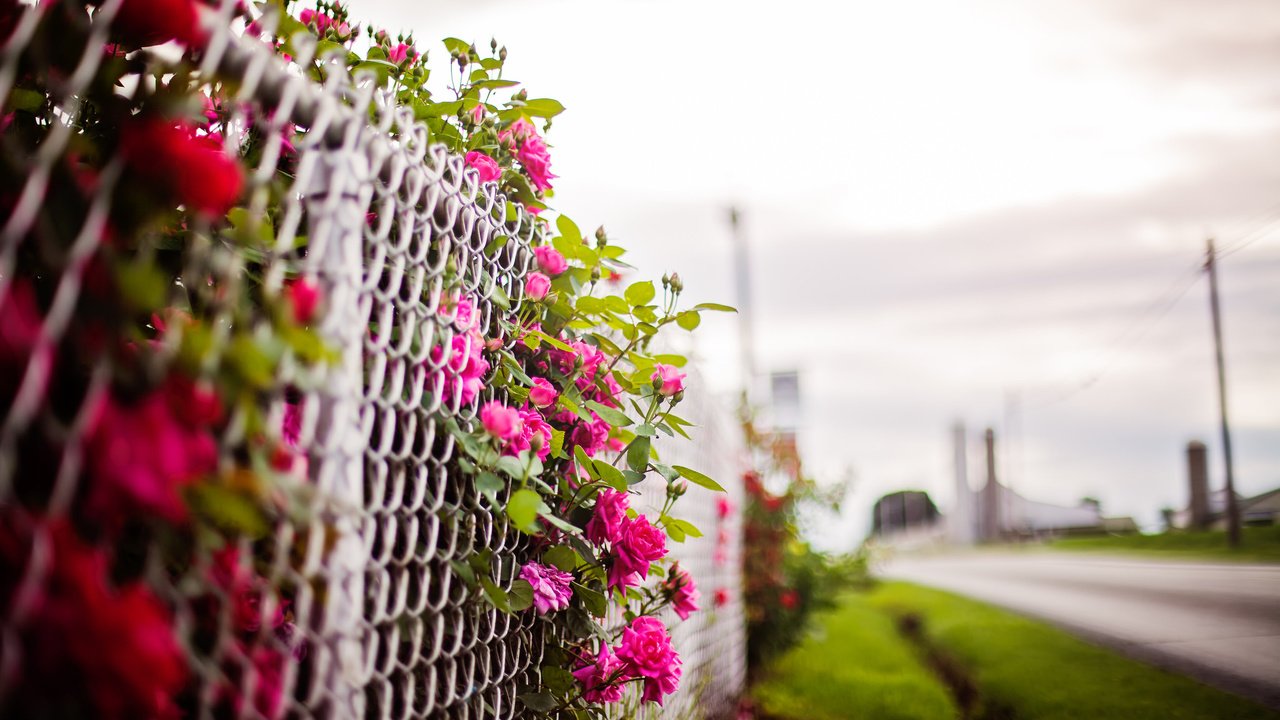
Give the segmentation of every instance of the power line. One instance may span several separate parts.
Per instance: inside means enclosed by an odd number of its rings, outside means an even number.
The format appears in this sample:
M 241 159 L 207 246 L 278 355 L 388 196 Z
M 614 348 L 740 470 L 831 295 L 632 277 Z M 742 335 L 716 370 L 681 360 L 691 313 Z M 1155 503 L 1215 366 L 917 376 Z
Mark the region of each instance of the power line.
M 1272 231 L 1280 227 L 1280 212 L 1273 219 L 1260 225 L 1253 230 L 1238 238 L 1235 242 L 1225 245 L 1223 249 L 1217 252 L 1218 261 L 1229 256 L 1270 235 Z
M 1113 368 L 1126 344 L 1135 343 L 1142 339 L 1153 326 L 1166 316 L 1198 281 L 1202 277 L 1203 261 L 1198 260 L 1176 276 L 1169 286 L 1137 315 L 1106 351 L 1108 358 L 1098 370 L 1051 399 L 1032 405 L 1030 409 L 1039 409 L 1060 403 L 1094 386 Z

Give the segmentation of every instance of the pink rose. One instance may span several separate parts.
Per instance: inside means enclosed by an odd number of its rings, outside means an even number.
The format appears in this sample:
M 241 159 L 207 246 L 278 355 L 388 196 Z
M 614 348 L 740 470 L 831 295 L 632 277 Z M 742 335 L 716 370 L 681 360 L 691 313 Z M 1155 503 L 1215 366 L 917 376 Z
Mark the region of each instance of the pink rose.
M 485 154 L 477 151 L 469 151 L 465 157 L 465 163 L 476 170 L 478 174 L 480 182 L 491 182 L 497 180 L 501 175 L 501 169 L 497 162 L 492 158 Z
M 599 544 L 607 542 L 616 542 L 619 537 L 622 525 L 629 507 L 629 497 L 628 493 L 607 489 L 600 492 L 596 497 L 594 512 L 585 529 L 586 537 L 592 542 Z
M 573 575 L 551 566 L 530 562 L 523 566 L 519 576 L 531 584 L 533 591 L 533 600 L 535 607 L 540 614 L 545 614 L 553 610 L 559 610 L 567 608 L 572 595 L 570 584 L 573 580 Z
M 630 670 L 645 680 L 642 700 L 662 704 L 663 696 L 675 692 L 678 688 L 681 671 L 681 659 L 673 647 L 665 626 L 658 619 L 648 616 L 635 618 L 628 627 L 624 628 L 620 644 L 616 652 L 617 657 L 625 662 Z
M 313 320 L 321 298 L 321 292 L 319 288 L 304 278 L 299 278 L 286 282 L 285 295 L 291 307 L 294 321 L 300 325 L 308 325 Z
M 484 104 L 479 104 L 469 112 L 470 116 L 473 123 L 477 125 L 481 124 L 486 114 L 486 108 Z
M 717 515 L 719 519 L 725 519 L 733 512 L 734 506 L 731 500 L 726 495 L 719 495 L 717 498 Z
M 567 268 L 567 262 L 562 254 L 550 246 L 540 246 L 533 249 L 538 265 L 543 272 L 551 276 L 555 276 L 564 272 Z
M 551 162 L 548 149 L 543 139 L 534 135 L 526 139 L 515 154 L 536 188 L 544 192 L 552 188 L 550 181 L 558 176 L 551 173 L 550 167 Z
M 513 145 L 520 143 L 531 137 L 537 137 L 537 131 L 534 125 L 525 118 L 521 116 L 499 133 L 499 141 Z
M 571 672 L 584 688 L 582 698 L 589 703 L 612 703 L 621 701 L 625 689 L 622 683 L 628 680 L 626 664 L 610 652 L 608 646 L 602 642 L 594 662 L 588 664 L 583 658 L 578 661 L 578 668 Z
M 547 380 L 543 378 L 534 378 L 532 387 L 529 392 L 529 401 L 535 406 L 544 408 L 550 406 L 555 403 L 558 397 L 558 393 L 554 386 Z
M 508 407 L 496 401 L 490 401 L 481 408 L 480 415 L 482 424 L 487 432 L 496 438 L 503 441 L 509 441 L 519 437 L 522 429 L 522 423 L 518 409 Z
M 671 396 L 684 390 L 684 381 L 687 375 L 679 372 L 674 366 L 659 363 L 655 366 L 655 370 L 650 379 L 661 381 L 661 386 L 657 391 L 664 396 Z
M 623 589 L 642 582 L 649 572 L 652 562 L 662 559 L 667 553 L 665 533 L 651 524 L 646 516 L 640 515 L 634 519 L 624 518 L 613 545 L 615 557 L 609 575 L 609 586 Z
M 700 594 L 691 575 L 678 565 L 673 567 L 669 579 L 664 588 L 671 593 L 673 610 L 682 620 L 686 620 L 691 613 L 699 609 L 696 603 L 700 598 Z
M 179 409 L 190 405 L 171 393 L 155 391 L 129 404 L 123 403 L 113 395 L 106 398 L 90 426 L 86 454 L 87 465 L 94 483 L 90 485 L 89 506 L 93 515 L 112 525 L 134 514 L 160 516 L 172 522 L 183 522 L 187 516 L 186 504 L 180 493 L 182 487 L 217 468 L 217 444 L 206 428 L 186 423 Z
M 539 272 L 534 272 L 529 274 L 525 287 L 525 294 L 528 299 L 535 301 L 539 301 L 546 297 L 550 289 L 551 283 L 549 278 L 545 275 Z
M 503 454 L 517 456 L 520 452 L 536 447 L 536 455 L 539 460 L 545 461 L 551 451 L 552 428 L 536 410 L 526 407 L 518 410 L 522 426 L 520 435 L 509 442 Z
M 417 53 L 412 51 L 412 47 L 404 43 L 399 43 L 396 47 L 392 48 L 388 54 L 389 61 L 398 65 L 406 61 L 407 59 L 416 58 Z

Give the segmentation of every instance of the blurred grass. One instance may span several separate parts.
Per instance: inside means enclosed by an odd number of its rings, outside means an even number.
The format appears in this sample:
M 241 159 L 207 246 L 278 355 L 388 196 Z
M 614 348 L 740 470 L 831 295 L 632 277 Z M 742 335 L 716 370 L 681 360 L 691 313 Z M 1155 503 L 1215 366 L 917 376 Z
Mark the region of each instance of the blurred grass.
M 1224 531 L 1176 531 L 1153 535 L 1128 535 L 1063 539 L 1051 542 L 1046 546 L 1056 550 L 1116 552 L 1175 558 L 1280 563 L 1280 526 L 1243 528 L 1241 548 L 1228 549 Z
M 1062 720 L 1084 718 L 1107 720 L 1278 719 L 1280 714 L 1185 678 L 1128 659 L 1083 642 L 1055 628 L 953 594 L 904 583 L 883 583 L 857 606 L 862 613 L 869 605 L 895 617 L 910 613 L 919 617 L 925 638 L 968 670 L 981 696 L 973 718 L 1011 717 L 1023 720 Z M 845 662 L 857 664 L 865 656 L 860 646 L 851 644 L 845 648 Z M 843 717 L 859 717 L 853 712 Z
M 871 606 L 871 596 L 851 593 L 841 598 L 838 608 L 816 617 L 815 632 L 772 664 L 765 678 L 754 687 L 753 694 L 761 717 L 795 720 L 846 720 L 850 718 L 874 718 L 888 720 L 928 720 L 959 717 L 959 713 L 943 685 L 920 663 L 912 646 L 899 635 L 891 618 Z

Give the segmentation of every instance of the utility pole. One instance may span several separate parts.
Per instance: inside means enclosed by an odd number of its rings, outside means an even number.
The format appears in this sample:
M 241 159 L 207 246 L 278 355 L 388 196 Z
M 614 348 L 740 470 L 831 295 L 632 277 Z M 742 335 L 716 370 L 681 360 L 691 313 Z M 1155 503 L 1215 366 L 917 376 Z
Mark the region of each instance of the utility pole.
M 739 324 L 739 340 L 741 348 L 744 393 L 750 396 L 753 388 L 756 374 L 753 337 L 749 250 L 740 226 L 740 216 L 736 207 L 730 207 L 729 213 L 734 249 L 734 263 L 736 296 Z
M 1216 266 L 1216 256 L 1213 238 L 1208 238 L 1205 267 L 1209 277 L 1210 304 L 1214 339 L 1219 399 L 1221 431 L 1226 478 L 1226 489 L 1227 538 L 1229 546 L 1233 548 L 1240 546 L 1240 517 L 1234 489 L 1233 462 L 1232 450 L 1228 419 L 1224 359 Z

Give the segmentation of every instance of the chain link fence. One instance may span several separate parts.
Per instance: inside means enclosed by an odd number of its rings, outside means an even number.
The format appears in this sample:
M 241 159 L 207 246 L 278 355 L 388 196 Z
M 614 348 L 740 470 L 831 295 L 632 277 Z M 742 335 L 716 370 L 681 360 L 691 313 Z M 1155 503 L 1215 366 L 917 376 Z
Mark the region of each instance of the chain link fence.
M 505 718 L 529 716 L 516 697 L 537 679 L 542 643 L 534 613 L 502 614 L 467 589 L 454 564 L 490 550 L 497 584 L 508 590 L 533 546 L 457 467 L 448 422 L 471 427 L 479 404 L 495 398 L 492 388 L 468 389 L 458 368 L 482 337 L 496 337 L 498 315 L 517 312 L 542 225 L 477 179 L 461 160 L 430 144 L 427 131 L 372 75 L 351 77 L 339 61 L 326 63 L 324 83 L 314 82 L 282 62 L 268 46 L 234 32 L 229 1 L 203 19 L 210 35 L 200 71 L 235 81 L 222 141 L 241 156 L 255 126 L 248 217 L 234 219 L 235 230 L 268 228 L 267 252 L 251 259 L 266 294 L 280 293 L 285 277 L 314 277 L 327 301 L 319 332 L 341 356 L 332 364 L 282 363 L 265 416 L 303 456 L 293 469 L 315 523 L 277 518 L 264 541 L 243 545 L 234 575 L 255 555 L 267 587 L 288 588 L 288 601 L 265 588 L 255 597 L 257 618 L 273 618 L 287 609 L 287 620 L 232 640 L 236 593 L 227 587 L 195 595 L 149 552 L 146 576 L 175 610 L 176 631 L 191 657 L 195 697 L 186 699 L 198 717 Z M 14 275 L 19 252 L 54 253 L 57 279 L 30 361 L 14 374 L 0 432 L 0 506 L 17 503 L 38 463 L 55 469 L 47 491 L 48 522 L 35 528 L 16 586 L 34 593 L 45 579 L 56 519 L 67 512 L 92 441 L 85 428 L 110 379 L 110 358 L 97 357 L 83 386 L 59 388 L 60 403 L 40 403 L 45 388 L 62 382 L 54 354 L 92 276 L 91 257 L 103 241 L 121 167 L 118 157 L 102 172 L 66 247 L 33 247 L 59 157 L 76 132 L 79 98 L 105 56 L 107 22 L 121 2 L 108 0 L 84 32 L 75 71 L 53 90 L 59 116 L 35 151 L 4 139 L 5 170 L 22 185 L 0 235 L 0 308 L 19 302 Z M 703 611 L 675 628 L 674 639 L 685 660 L 685 682 L 660 714 L 672 717 L 728 715 L 743 687 L 744 655 L 738 571 L 740 529 L 734 513 L 722 515 L 712 494 L 693 487 L 684 515 L 705 533 L 672 550 L 701 586 Z M 669 442 L 663 455 L 710 473 L 738 492 L 738 430 L 714 401 L 692 392 L 688 416 L 700 426 L 695 442 Z M 233 284 L 250 263 L 242 246 L 223 241 L 221 222 L 192 227 L 179 292 L 196 292 L 206 277 Z M 19 21 L 0 57 L 0 98 L 9 95 L 35 28 L 35 12 Z M 20 601 L 0 620 L 5 653 L 0 664 L 0 694 L 15 677 L 25 613 Z M 155 341 L 148 371 L 158 375 L 181 349 L 180 329 Z M 206 367 L 215 369 L 234 345 L 227 316 L 216 321 Z M 250 418 L 233 416 L 219 444 L 222 454 L 245 438 Z M 279 688 L 279 704 L 228 700 L 258 697 L 266 687 Z M 291 156 L 291 182 L 278 190 L 280 157 Z M 56 457 L 32 459 L 32 444 L 56 448 Z M 220 607 L 212 630 L 203 621 L 209 601 Z M 300 55 L 314 54 L 315 43 L 294 40 Z

